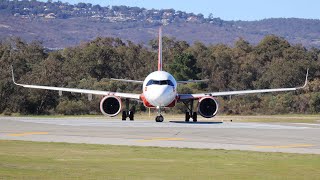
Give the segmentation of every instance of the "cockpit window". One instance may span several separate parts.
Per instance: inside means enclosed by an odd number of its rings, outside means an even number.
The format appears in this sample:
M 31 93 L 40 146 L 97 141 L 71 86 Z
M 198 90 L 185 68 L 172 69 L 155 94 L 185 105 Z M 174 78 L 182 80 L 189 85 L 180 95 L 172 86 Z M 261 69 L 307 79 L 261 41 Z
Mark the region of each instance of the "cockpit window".
M 148 86 L 150 85 L 153 84 L 153 80 L 149 80 L 147 84 L 145 85 Z
M 157 80 L 149 80 L 147 84 L 145 85 L 148 86 L 153 84 L 156 85 L 167 85 L 174 86 L 174 85 L 171 80 L 159 80 L 161 81 Z

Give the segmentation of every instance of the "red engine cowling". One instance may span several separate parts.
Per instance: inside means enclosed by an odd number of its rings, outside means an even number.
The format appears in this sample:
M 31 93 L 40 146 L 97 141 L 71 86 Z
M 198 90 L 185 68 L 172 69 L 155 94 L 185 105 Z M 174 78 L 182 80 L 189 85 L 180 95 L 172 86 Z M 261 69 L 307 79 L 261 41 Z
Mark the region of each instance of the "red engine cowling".
M 211 118 L 215 116 L 217 114 L 218 110 L 218 102 L 212 97 L 204 97 L 200 99 L 198 103 L 198 111 L 201 116 L 207 118 Z
M 122 108 L 121 99 L 119 97 L 113 96 L 106 96 L 101 100 L 100 105 L 100 109 L 103 114 L 111 117 L 115 116 L 119 114 Z

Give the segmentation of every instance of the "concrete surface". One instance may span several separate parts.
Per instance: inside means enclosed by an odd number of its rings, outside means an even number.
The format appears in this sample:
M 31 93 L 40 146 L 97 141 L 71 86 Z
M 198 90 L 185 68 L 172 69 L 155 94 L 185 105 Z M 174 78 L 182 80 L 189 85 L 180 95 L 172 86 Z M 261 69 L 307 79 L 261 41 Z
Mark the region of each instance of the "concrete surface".
M 86 117 L 60 118 L 16 117 L 0 117 L 0 139 L 7 140 L 24 140 L 33 141 L 58 142 L 123 145 L 149 146 L 168 147 L 191 148 L 225 149 L 228 150 L 243 150 L 271 152 L 309 153 L 320 154 L 320 124 L 298 123 L 257 123 L 221 122 L 210 122 L 186 123 L 182 121 L 167 120 L 162 123 L 157 123 L 153 121 L 147 121 L 137 120 L 132 122 L 117 120 L 106 117 L 98 117 L 94 118 Z

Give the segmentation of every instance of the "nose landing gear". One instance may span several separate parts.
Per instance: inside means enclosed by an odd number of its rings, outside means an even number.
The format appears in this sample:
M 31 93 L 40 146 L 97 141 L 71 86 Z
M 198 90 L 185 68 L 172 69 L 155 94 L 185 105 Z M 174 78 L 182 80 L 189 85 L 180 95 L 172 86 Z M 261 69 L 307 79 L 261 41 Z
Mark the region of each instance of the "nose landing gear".
M 163 122 L 164 120 L 164 118 L 161 114 L 161 107 L 158 106 L 157 108 L 158 114 L 158 116 L 156 116 L 155 121 L 158 122 Z
M 161 114 L 160 116 L 156 116 L 155 121 L 158 122 L 163 122 L 164 120 L 164 118 Z

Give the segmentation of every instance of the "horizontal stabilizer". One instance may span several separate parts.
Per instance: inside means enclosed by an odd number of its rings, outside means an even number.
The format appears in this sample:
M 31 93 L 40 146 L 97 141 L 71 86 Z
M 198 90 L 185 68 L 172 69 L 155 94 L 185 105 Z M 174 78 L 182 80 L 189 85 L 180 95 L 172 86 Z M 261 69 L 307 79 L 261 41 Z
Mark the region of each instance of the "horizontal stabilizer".
M 209 79 L 206 79 L 202 80 L 193 80 L 181 81 L 177 81 L 177 83 L 182 84 L 194 83 L 207 82 L 209 81 Z
M 134 80 L 122 79 L 118 79 L 112 78 L 109 80 L 124 82 L 128 82 L 132 83 L 143 84 L 143 81 L 138 80 Z

